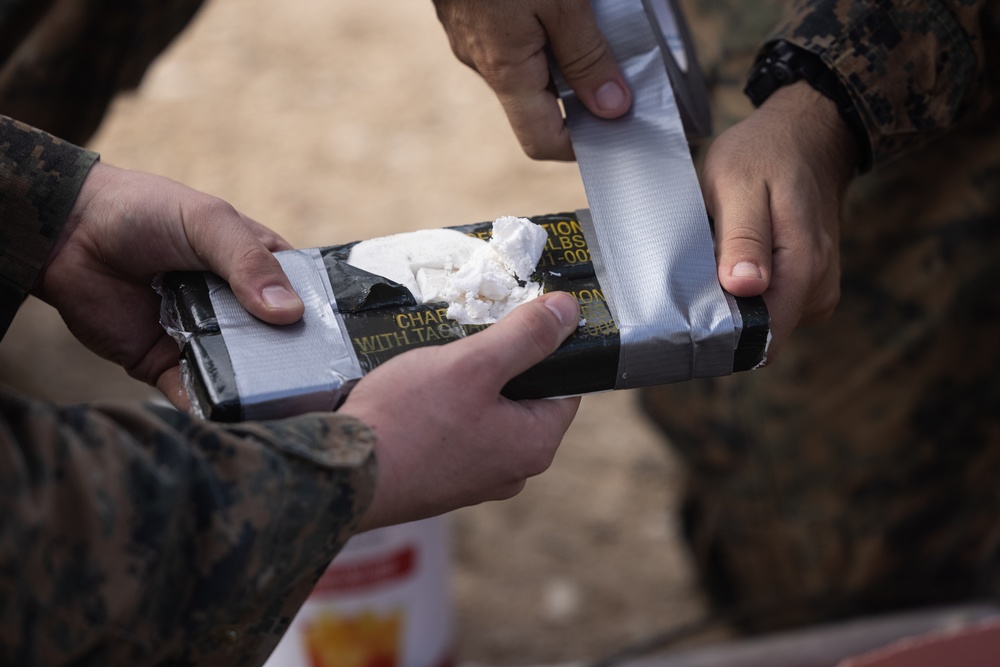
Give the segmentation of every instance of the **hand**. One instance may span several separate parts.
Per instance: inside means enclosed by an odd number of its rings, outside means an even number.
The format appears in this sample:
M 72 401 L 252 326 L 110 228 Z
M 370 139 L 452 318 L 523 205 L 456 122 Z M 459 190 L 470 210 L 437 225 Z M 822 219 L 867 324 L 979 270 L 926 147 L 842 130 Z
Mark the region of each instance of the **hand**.
M 777 90 L 757 111 L 719 136 L 706 154 L 702 183 L 707 208 L 715 223 L 719 279 L 724 289 L 737 296 L 763 295 L 772 318 L 768 360 L 772 362 L 795 327 L 823 320 L 832 314 L 840 298 L 839 228 L 842 202 L 857 161 L 855 139 L 839 116 L 833 103 L 803 81 Z
M 574 298 L 564 293 L 549 293 L 517 308 L 497 323 L 469 337 L 443 346 L 416 349 L 394 358 L 372 371 L 358 383 L 338 412 L 353 415 L 370 425 L 377 435 L 376 454 L 379 464 L 379 479 L 372 504 L 362 520 L 362 530 L 429 517 L 469 505 L 512 497 L 524 487 L 527 478 L 546 470 L 579 405 L 579 398 L 511 401 L 499 393 L 510 379 L 544 359 L 579 325 L 579 308 Z
M 449 38 L 453 52 L 464 63 L 478 72 L 496 93 L 525 153 L 532 158 L 573 160 L 573 150 L 550 78 L 546 47 L 550 49 L 567 82 L 590 111 L 602 118 L 615 118 L 625 113 L 631 105 L 631 93 L 597 24 L 588 0 L 435 0 L 438 16 Z
M 256 317 L 273 324 L 295 323 L 302 315 L 304 307 L 271 252 L 291 247 L 278 235 L 234 210 L 229 204 L 165 178 L 116 168 L 98 161 L 89 174 L 53 252 L 36 285 L 35 294 L 57 308 L 72 333 L 92 351 L 124 367 L 131 376 L 156 386 L 181 410 L 188 406 L 178 370 L 178 348 L 159 323 L 160 298 L 150 285 L 157 272 L 179 270 L 211 270 L 230 283 L 240 303 Z

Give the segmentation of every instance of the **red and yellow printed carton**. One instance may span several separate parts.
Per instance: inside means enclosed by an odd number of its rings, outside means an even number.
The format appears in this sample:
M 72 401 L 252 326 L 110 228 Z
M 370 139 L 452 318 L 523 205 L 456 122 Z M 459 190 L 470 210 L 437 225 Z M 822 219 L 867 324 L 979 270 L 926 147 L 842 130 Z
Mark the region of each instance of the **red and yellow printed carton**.
M 353 537 L 322 576 L 265 667 L 448 667 L 452 666 L 453 624 L 449 582 L 449 549 L 446 517 L 435 518 L 371 531 Z

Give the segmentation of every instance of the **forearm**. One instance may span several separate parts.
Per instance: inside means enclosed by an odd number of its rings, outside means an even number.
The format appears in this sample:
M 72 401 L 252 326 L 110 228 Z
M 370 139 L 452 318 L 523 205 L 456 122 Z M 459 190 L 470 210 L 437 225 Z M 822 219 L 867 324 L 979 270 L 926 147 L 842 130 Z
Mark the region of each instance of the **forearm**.
M 0 114 L 0 232 L 3 242 L 0 246 L 0 339 L 6 331 L 17 309 L 31 288 L 50 254 L 90 168 L 98 158 L 97 154 L 80 148 Z
M 20 656 L 17 651 L 33 649 L 32 659 L 65 659 L 86 651 L 107 657 L 107 664 L 123 664 L 140 656 L 146 661 L 201 658 L 227 664 L 236 657 L 246 661 L 271 647 L 330 560 L 349 537 L 370 500 L 374 485 L 373 435 L 357 420 L 337 415 L 310 415 L 267 423 L 224 426 L 192 419 L 171 409 L 118 404 L 61 408 L 2 394 L 0 511 L 5 524 L 0 536 L 0 592 L 9 601 L 0 612 L 0 663 Z M 240 641 L 227 644 L 227 632 Z
M 997 2 L 983 0 L 967 3 L 950 1 L 922 0 L 912 3 L 893 3 L 870 0 L 798 0 L 792 13 L 771 37 L 788 41 L 818 54 L 835 71 L 852 96 L 868 134 L 874 164 L 883 163 L 931 139 L 993 104 L 989 67 L 996 56 L 996 47 L 987 34 L 1000 15 Z

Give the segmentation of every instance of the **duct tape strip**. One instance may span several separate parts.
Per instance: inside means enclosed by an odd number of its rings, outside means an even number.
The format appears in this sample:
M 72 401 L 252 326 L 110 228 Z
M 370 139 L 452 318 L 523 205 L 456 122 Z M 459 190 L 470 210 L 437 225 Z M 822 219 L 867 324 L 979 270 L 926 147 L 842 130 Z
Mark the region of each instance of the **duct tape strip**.
M 621 349 L 616 389 L 623 389 L 731 374 L 739 332 L 731 301 L 718 283 L 713 241 L 697 177 L 654 25 L 640 0 L 592 0 L 595 16 L 633 92 L 633 108 L 622 118 L 604 121 L 588 112 L 555 69 L 555 74 L 593 220 L 584 226 L 587 242 L 595 259 L 595 269 L 621 333 Z
M 231 359 L 244 419 L 269 419 L 311 411 L 330 411 L 335 409 L 353 383 L 362 377 L 363 373 L 342 320 L 335 309 L 336 301 L 318 249 L 279 251 L 276 256 L 294 288 L 305 304 L 305 314 L 299 322 L 284 326 L 269 325 L 249 314 L 238 302 L 229 285 L 211 273 L 208 277 L 210 297 Z

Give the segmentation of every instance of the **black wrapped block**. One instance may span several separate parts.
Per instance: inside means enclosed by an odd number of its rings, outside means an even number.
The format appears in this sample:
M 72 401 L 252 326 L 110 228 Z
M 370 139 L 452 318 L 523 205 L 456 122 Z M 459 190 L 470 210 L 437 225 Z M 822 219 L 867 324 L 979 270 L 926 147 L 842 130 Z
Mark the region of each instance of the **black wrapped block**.
M 541 284 L 545 292 L 564 291 L 574 295 L 581 307 L 581 325 L 553 355 L 510 381 L 503 393 L 513 399 L 576 395 L 614 389 L 618 366 L 620 337 L 593 267 L 584 235 L 574 213 L 535 216 L 529 219 L 547 229 L 548 240 L 533 279 Z M 476 333 L 489 325 L 462 325 L 447 317 L 446 303 L 418 304 L 406 288 L 387 279 L 350 266 L 346 260 L 354 243 L 319 249 L 340 315 L 364 374 L 393 357 L 417 347 L 441 344 Z M 220 421 L 238 421 L 245 418 L 227 345 L 220 330 L 203 273 L 182 272 L 164 275 L 158 287 L 163 297 L 162 321 L 180 343 L 183 370 L 193 405 L 207 418 Z M 733 372 L 755 369 L 764 358 L 769 322 L 763 300 L 759 298 L 736 298 L 744 325 L 735 353 Z M 488 241 L 493 223 L 486 222 L 451 228 Z M 342 401 L 350 387 L 345 387 L 333 402 Z

